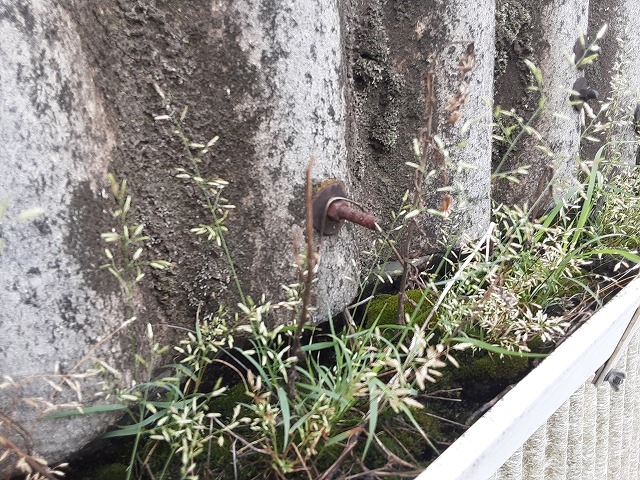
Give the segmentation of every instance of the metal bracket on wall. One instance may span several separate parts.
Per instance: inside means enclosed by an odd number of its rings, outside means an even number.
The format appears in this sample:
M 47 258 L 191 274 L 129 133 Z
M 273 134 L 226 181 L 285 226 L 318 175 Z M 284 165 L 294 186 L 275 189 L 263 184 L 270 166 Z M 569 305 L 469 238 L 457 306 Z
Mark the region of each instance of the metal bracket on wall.
M 593 384 L 597 387 L 601 385 L 604 381 L 608 381 L 617 392 L 624 379 L 624 373 L 613 370 L 614 365 L 617 363 L 620 357 L 625 351 L 626 347 L 632 338 L 634 334 L 640 326 L 639 317 L 640 319 L 640 306 L 635 311 L 626 329 L 611 356 L 595 374 Z M 614 372 L 616 373 L 610 376 Z

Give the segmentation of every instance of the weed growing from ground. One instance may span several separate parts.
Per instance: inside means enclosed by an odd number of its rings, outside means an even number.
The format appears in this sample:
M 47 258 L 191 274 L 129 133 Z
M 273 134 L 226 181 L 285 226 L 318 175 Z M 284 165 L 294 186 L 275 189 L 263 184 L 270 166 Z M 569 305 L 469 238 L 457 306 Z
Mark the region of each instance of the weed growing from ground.
M 216 314 L 198 319 L 196 327 L 174 350 L 180 361 L 164 367 L 169 374 L 103 394 L 116 403 L 81 409 L 82 414 L 122 410 L 132 422 L 104 437 L 134 436 L 134 445 L 127 478 L 138 478 L 152 471 L 154 478 L 213 478 L 250 471 L 276 477 L 328 478 L 337 474 L 364 472 L 388 474 L 414 470 L 418 466 L 396 461 L 380 435 L 384 425 L 380 414 L 389 406 L 429 442 L 428 437 L 412 413 L 422 406 L 414 397 L 437 377 L 447 355 L 417 328 L 406 328 L 405 341 L 398 346 L 388 341 L 377 328 L 344 330 L 336 327 L 319 339 L 300 340 L 312 308 L 310 297 L 313 282 L 315 249 L 308 237 L 306 246 L 298 245 L 295 261 L 299 282 L 287 286 L 288 299 L 274 304 L 245 297 L 237 284 L 242 301 L 235 310 L 220 309 Z M 185 109 L 179 116 L 162 91 L 157 87 L 166 113 L 155 118 L 159 121 L 172 121 L 191 166 L 178 169 L 176 177 L 194 182 L 201 188 L 212 223 L 193 226 L 192 234 L 204 235 L 227 253 L 224 235 L 228 209 L 233 207 L 220 195 L 227 184 L 223 179 L 203 179 L 199 170 L 199 158 L 215 145 L 216 137 L 202 144 L 188 140 L 184 132 Z M 128 302 L 132 299 L 134 286 L 143 278 L 143 267 L 166 268 L 169 263 L 143 261 L 143 226 L 128 226 L 131 198 L 126 192 L 126 183 L 110 179 L 117 208 L 112 214 L 121 221 L 118 230 L 103 235 L 103 239 L 120 247 L 119 256 L 109 249 L 104 252 L 109 262 L 104 267 L 120 282 Z M 146 329 L 150 352 L 146 357 L 136 353 L 136 361 L 151 379 L 168 351 L 155 342 L 151 325 Z M 220 379 L 203 391 L 203 372 L 217 366 L 236 373 L 235 381 L 223 385 Z M 291 322 L 271 329 L 277 312 L 291 311 Z M 242 348 L 235 346 L 236 339 L 246 339 Z M 226 459 L 221 465 L 218 461 L 220 455 Z M 380 463 L 381 454 L 388 461 Z M 314 235 L 307 228 L 307 237 Z

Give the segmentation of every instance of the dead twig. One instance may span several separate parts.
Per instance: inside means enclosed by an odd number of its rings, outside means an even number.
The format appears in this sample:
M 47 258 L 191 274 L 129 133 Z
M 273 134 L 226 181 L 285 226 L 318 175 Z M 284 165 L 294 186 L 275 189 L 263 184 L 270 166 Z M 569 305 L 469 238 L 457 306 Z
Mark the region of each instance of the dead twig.
M 306 473 L 309 480 L 313 480 L 313 477 L 310 470 L 307 466 L 306 463 L 297 446 L 293 441 L 291 445 L 297 456 L 299 461 L 300 461 L 301 467 L 295 470 L 296 471 L 302 471 Z
M 343 461 L 344 459 L 353 449 L 357 445 L 359 436 L 365 430 L 361 427 L 355 427 L 352 431 L 348 438 L 346 446 L 338 457 L 334 462 L 323 474 L 318 480 L 325 480 L 330 478 L 330 477 Z
M 295 398 L 295 382 L 297 378 L 295 366 L 302 356 L 301 345 L 301 338 L 304 327 L 310 319 L 310 315 L 309 311 L 311 302 L 312 290 L 312 286 L 315 270 L 317 263 L 317 257 L 314 246 L 313 214 L 312 209 L 312 168 L 316 159 L 312 156 L 307 167 L 306 174 L 306 184 L 305 197 L 306 217 L 305 221 L 306 231 L 306 270 L 301 276 L 303 288 L 302 304 L 297 326 L 292 343 L 292 356 L 297 360 L 294 364 L 289 375 L 288 384 L 288 394 L 290 399 Z
M 412 209 L 415 210 L 420 208 L 422 200 L 424 177 L 426 171 L 429 148 L 432 142 L 433 116 L 436 106 L 436 99 L 434 91 L 435 70 L 431 67 L 425 76 L 427 98 L 426 107 L 426 126 L 420 142 L 420 166 L 414 170 L 414 188 L 412 202 Z M 404 243 L 400 252 L 400 261 L 403 267 L 398 296 L 398 314 L 397 321 L 399 325 L 405 325 L 404 310 L 404 304 L 406 300 L 406 291 L 410 267 L 408 260 L 414 231 L 417 225 L 417 221 L 415 217 L 410 219 Z
M 48 466 L 32 456 L 23 451 L 6 437 L 0 435 L 0 448 L 11 452 L 17 456 L 26 463 L 31 470 L 36 472 L 43 477 L 49 480 L 59 480 L 58 476 L 54 474 Z
M 414 173 L 414 181 L 412 202 L 411 206 L 413 211 L 421 209 L 427 163 L 430 158 L 440 175 L 440 182 L 445 187 L 449 187 L 450 182 L 445 156 L 434 134 L 434 116 L 436 115 L 437 101 L 435 93 L 436 85 L 436 70 L 440 62 L 436 56 L 425 75 L 425 91 L 426 95 L 425 112 L 425 126 L 421 130 L 416 154 L 420 156 L 420 162 Z M 473 41 L 463 40 L 452 42 L 448 45 L 465 44 L 466 48 L 457 64 L 459 83 L 456 93 L 450 98 L 447 106 L 444 110 L 451 113 L 446 124 L 453 125 L 459 121 L 462 116 L 461 109 L 467 102 L 469 91 L 468 73 L 475 67 L 475 45 Z M 406 290 L 409 278 L 410 263 L 408 260 L 414 232 L 417 227 L 417 217 L 412 217 L 408 225 L 406 236 L 401 253 L 403 270 L 398 297 L 398 324 L 403 325 L 405 321 L 404 314 L 404 304 L 406 300 Z M 448 217 L 453 201 L 452 195 L 445 192 L 442 196 L 440 210 L 444 218 Z

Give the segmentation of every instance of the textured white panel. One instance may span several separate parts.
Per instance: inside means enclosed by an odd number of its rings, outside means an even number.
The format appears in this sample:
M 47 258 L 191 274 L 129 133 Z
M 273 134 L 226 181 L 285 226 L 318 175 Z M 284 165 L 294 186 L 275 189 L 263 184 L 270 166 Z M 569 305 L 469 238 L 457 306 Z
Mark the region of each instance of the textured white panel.
M 595 387 L 588 385 L 584 392 L 583 423 L 583 438 L 582 461 L 582 469 L 581 478 L 590 478 L 595 480 L 595 442 L 597 433 L 596 430 L 596 423 L 595 419 L 597 408 L 597 393 Z
M 580 479 L 582 470 L 582 453 L 584 437 L 584 393 L 586 388 L 593 388 L 589 385 L 583 385 L 569 398 L 570 406 L 568 414 L 569 432 L 567 448 L 567 478 Z
M 631 349 L 620 349 L 620 358 L 629 355 L 627 362 L 628 385 L 619 392 L 611 392 L 608 382 L 597 389 L 593 384 L 594 373 L 607 361 L 614 351 L 640 303 L 640 278 L 637 278 L 589 320 L 503 398 L 420 475 L 416 480 L 430 480 L 434 478 L 446 478 L 450 480 L 485 480 L 500 471 L 493 479 L 549 478 L 553 475 L 563 478 L 562 453 L 558 449 L 566 449 L 566 479 L 598 480 L 609 477 L 609 444 L 610 414 L 613 396 L 626 396 L 628 391 L 637 396 L 638 359 L 637 344 Z M 635 446 L 621 455 L 623 463 L 619 470 L 626 473 L 619 478 L 637 478 L 640 414 L 635 396 L 625 403 L 624 423 L 628 426 L 623 431 L 625 449 L 630 442 Z M 517 461 L 509 462 L 507 467 L 500 468 L 522 444 L 522 473 L 515 473 L 512 467 Z M 544 424 L 545 436 L 535 436 L 527 445 L 528 439 Z M 563 413 L 563 407 L 569 397 L 568 413 Z M 565 428 L 563 416 L 568 416 Z
M 545 470 L 546 434 L 546 425 L 543 425 L 535 432 L 525 444 L 523 450 L 523 477 L 532 480 L 545 480 L 544 475 Z
M 569 398 L 547 422 L 545 430 L 547 437 L 546 441 L 545 462 L 543 471 L 545 480 L 557 480 L 567 478 L 567 448 L 556 448 L 557 445 L 568 445 L 569 431 L 569 413 L 571 401 Z
M 640 480 L 640 334 L 636 334 L 615 368 L 626 373 L 626 381 L 617 393 L 606 383 L 598 388 L 593 386 L 590 379 L 563 404 L 490 479 L 497 480 Z
M 624 470 L 626 469 L 626 474 L 617 478 L 621 478 L 636 479 L 640 478 L 640 363 L 640 334 L 637 334 L 630 345 L 627 356 L 627 367 L 626 372 L 628 377 L 625 386 L 625 412 L 623 419 L 625 437 L 629 437 L 628 441 L 623 441 L 624 451 L 623 458 L 626 463 Z
M 500 468 L 496 474 L 491 477 L 491 480 L 513 479 L 517 479 L 522 477 L 522 470 L 523 452 L 523 448 L 519 448 Z
M 609 444 L 608 449 L 608 467 L 606 473 L 602 478 L 614 479 L 621 478 L 622 454 L 623 447 L 622 440 L 623 429 L 625 428 L 623 420 L 625 398 L 629 395 L 625 386 L 624 395 L 622 391 L 617 393 L 611 391 L 610 398 L 610 404 L 608 428 L 609 428 L 608 439 Z M 616 368 L 626 371 L 626 363 L 627 356 L 631 353 L 629 349 L 626 355 L 622 356 Z
M 604 479 L 607 477 L 608 463 L 609 436 L 609 416 L 611 407 L 611 403 L 609 394 L 612 389 L 608 384 L 605 384 L 597 389 L 596 410 L 596 434 L 594 450 L 595 460 L 595 472 L 594 479 Z M 622 392 L 614 393 L 620 397 Z

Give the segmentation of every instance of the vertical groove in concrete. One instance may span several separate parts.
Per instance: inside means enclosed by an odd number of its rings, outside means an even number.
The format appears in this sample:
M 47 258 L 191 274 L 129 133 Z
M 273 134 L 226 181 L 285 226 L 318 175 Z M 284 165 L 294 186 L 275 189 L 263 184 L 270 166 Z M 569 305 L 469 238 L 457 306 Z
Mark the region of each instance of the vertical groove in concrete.
M 424 180 L 423 207 L 437 212 L 442 206 L 443 192 L 438 189 L 447 189 L 453 198 L 449 219 L 445 221 L 440 216 L 428 213 L 419 216 L 413 251 L 418 255 L 441 250 L 443 241 L 452 243 L 463 235 L 477 239 L 485 232 L 490 220 L 491 116 L 493 94 L 494 36 L 494 0 L 482 0 L 471 3 L 466 0 L 432 0 L 421 2 L 401 2 L 393 0 L 374 0 L 367 2 L 344 0 L 352 9 L 352 42 L 349 62 L 351 81 L 349 94 L 352 123 L 349 135 L 349 166 L 355 179 L 355 188 L 384 216 L 396 211 L 405 192 L 413 189 L 413 170 L 405 162 L 417 163 L 412 141 L 425 136 L 430 117 L 433 122 L 431 133 L 441 138 L 449 155 L 447 162 L 439 152 L 428 153 L 427 172 L 433 172 Z M 435 110 L 429 114 L 427 98 L 427 79 L 434 72 Z M 459 64 L 471 46 L 474 54 L 466 58 L 467 72 Z
M 574 45 L 580 34 L 587 30 L 588 1 L 584 0 L 538 2 L 523 0 L 516 3 L 522 16 L 526 15 L 526 32 L 529 39 L 516 49 L 522 53 L 510 54 L 517 65 L 506 68 L 508 73 L 527 71 L 523 61 L 530 60 L 541 69 L 547 101 L 542 114 L 530 124 L 541 136 L 527 135 L 521 140 L 515 154 L 501 167 L 500 172 L 512 171 L 520 167 L 529 167 L 530 175 L 520 176 L 521 183 L 517 184 L 503 180 L 497 182 L 493 190 L 495 200 L 513 204 L 533 203 L 542 195 L 545 206 L 550 203 L 551 197 L 561 197 L 577 184 L 577 161 L 580 139 L 579 116 L 569 103 L 569 92 L 579 74 L 570 61 Z M 518 79 L 509 77 L 500 81 L 496 95 L 517 105 L 501 105 L 506 109 L 515 107 L 526 123 L 530 120 L 538 105 L 537 95 L 530 95 L 518 100 L 510 91 Z M 530 84 L 535 84 L 532 74 L 521 73 L 520 86 L 523 90 Z M 543 153 L 537 146 L 544 146 L 551 154 Z M 545 190 L 547 184 L 551 184 L 551 191 Z

